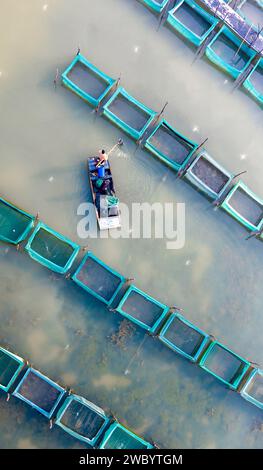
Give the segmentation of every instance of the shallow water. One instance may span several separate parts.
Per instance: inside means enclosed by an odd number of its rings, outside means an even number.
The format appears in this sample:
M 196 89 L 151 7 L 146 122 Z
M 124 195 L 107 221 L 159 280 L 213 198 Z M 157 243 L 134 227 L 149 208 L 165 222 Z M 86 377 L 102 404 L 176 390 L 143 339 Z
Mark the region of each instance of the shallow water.
M 0 152 L 2 165 L 0 179 L 2 195 L 32 213 L 39 211 L 42 219 L 54 229 L 92 249 L 97 256 L 128 277 L 135 277 L 138 287 L 165 303 L 182 307 L 187 318 L 244 357 L 263 363 L 262 336 L 263 319 L 262 312 L 262 244 L 256 240 L 245 241 L 246 231 L 222 211 L 213 209 L 206 199 L 183 181 L 175 180 L 175 174 L 150 154 L 136 149 L 136 145 L 106 120 L 95 116 L 87 104 L 64 88 L 52 86 L 57 67 L 62 72 L 72 59 L 79 45 L 84 56 L 114 78 L 122 75 L 122 83 L 128 91 L 151 108 L 160 110 L 167 100 L 166 117 L 183 135 L 201 142 L 208 136 L 207 148 L 210 154 L 232 172 L 247 170 L 244 181 L 262 197 L 262 110 L 240 90 L 230 95 L 231 87 L 225 76 L 204 60 L 191 64 L 194 57 L 192 49 L 165 27 L 157 31 L 157 19 L 136 0 L 75 0 L 74 5 L 68 0 L 4 0 L 2 4 L 0 78 L 1 127 Z M 152 438 L 164 447 L 254 447 L 262 447 L 262 434 L 254 423 L 262 419 L 262 413 L 201 370 L 178 356 L 156 340 L 147 337 L 137 328 L 127 341 L 125 349 L 121 349 L 109 338 L 117 331 L 122 318 L 111 312 L 72 283 L 58 278 L 24 254 L 2 245 L 0 249 L 1 332 L 0 342 L 27 359 L 52 379 L 71 387 L 79 394 L 112 412 L 123 422 L 146 438 Z M 110 158 L 118 197 L 124 202 L 186 202 L 186 245 L 179 251 L 166 250 L 166 240 L 102 239 L 78 240 L 76 229 L 79 218 L 76 212 L 80 202 L 90 201 L 85 159 L 103 146 L 110 148 L 121 135 L 126 145 Z M 3 393 L 0 398 L 1 435 L 0 448 L 81 447 L 82 445 L 57 427 L 50 431 L 46 419 L 15 398 L 7 404 Z

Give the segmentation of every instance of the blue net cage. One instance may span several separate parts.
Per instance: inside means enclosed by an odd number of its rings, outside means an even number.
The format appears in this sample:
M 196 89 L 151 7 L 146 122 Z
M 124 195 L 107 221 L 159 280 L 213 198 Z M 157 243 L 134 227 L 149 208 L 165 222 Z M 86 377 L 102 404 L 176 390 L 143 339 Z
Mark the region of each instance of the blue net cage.
M 215 377 L 227 385 L 231 388 L 235 390 L 237 389 L 250 366 L 249 362 L 221 344 L 215 341 L 209 347 L 201 359 L 200 364 L 201 367 Z
M 150 449 L 154 447 L 152 445 L 130 431 L 119 423 L 113 423 L 106 433 L 101 443 L 100 448 L 101 449 Z
M 9 243 L 16 245 L 25 239 L 33 227 L 34 221 L 34 217 L 18 208 L 12 204 L 1 198 L 0 199 L 0 240 Z
M 117 294 L 125 282 L 125 278 L 105 264 L 90 252 L 84 257 L 84 258 L 80 265 L 72 277 L 73 281 L 77 283 L 78 285 L 97 298 L 108 305 L 112 303 Z
M 263 409 L 263 370 L 259 369 L 254 369 L 250 375 L 246 383 L 243 387 L 240 393 L 243 398 L 260 408 Z
M 127 93 L 121 86 L 103 107 L 103 111 L 104 115 L 125 132 L 133 138 L 137 140 L 141 138 L 151 123 L 152 123 L 156 116 L 156 112 L 147 107 Z
M 65 401 L 58 413 L 55 422 L 59 426 L 65 431 L 74 437 L 82 441 L 94 446 L 104 431 L 109 421 L 103 410 L 82 397 L 75 395 L 70 395 Z
M 255 231 L 260 229 L 262 225 L 263 221 L 263 201 L 256 195 L 240 180 L 233 188 L 223 201 L 221 207 L 225 210 L 240 223 L 250 230 Z
M 62 235 L 56 232 L 44 224 L 43 223 L 39 223 L 29 240 L 25 248 L 26 250 L 33 259 L 46 267 L 58 273 L 63 274 L 69 270 L 75 259 L 79 251 L 80 247 Z
M 130 286 L 129 288 L 121 300 L 116 310 L 121 314 L 129 319 L 141 327 L 147 330 L 152 333 L 154 333 L 161 322 L 169 311 L 169 307 L 159 302 L 142 291 L 134 286 Z
M 165 120 L 161 120 L 157 127 L 153 131 L 151 135 L 146 139 L 145 148 L 148 150 L 154 155 L 163 161 L 174 170 L 178 171 L 186 166 L 193 154 L 198 149 L 198 144 L 186 138 L 175 129 Z
M 178 314 L 172 314 L 163 327 L 159 335 L 159 339 L 165 344 L 173 350 L 193 362 L 196 362 L 210 341 L 210 336 L 192 324 L 181 315 L 177 313 Z
M 191 0 L 181 0 L 169 13 L 168 18 L 168 22 L 172 27 L 181 34 L 193 44 L 196 46 L 200 46 L 211 32 L 215 26 L 219 21 L 203 9 L 195 2 Z
M 24 360 L 18 356 L 1 347 L 0 348 L 0 389 L 6 392 L 10 391 L 10 388 L 18 377 L 25 364 Z
M 199 153 L 188 169 L 185 175 L 186 179 L 199 190 L 205 193 L 209 198 L 215 199 L 221 196 L 226 190 L 229 184 L 233 180 L 233 175 L 220 165 L 204 150 Z
M 64 85 L 77 94 L 91 105 L 96 108 L 115 85 L 118 82 L 102 72 L 79 53 L 62 75 L 62 81 Z
M 55 409 L 66 392 L 65 389 L 60 386 L 38 371 L 30 367 L 14 391 L 13 395 L 30 405 L 35 409 L 46 417 L 51 418 Z
M 257 53 L 246 45 L 239 37 L 232 33 L 225 25 L 212 40 L 206 49 L 206 54 L 209 59 L 219 67 L 234 78 L 237 78 L 246 68 L 250 63 Z

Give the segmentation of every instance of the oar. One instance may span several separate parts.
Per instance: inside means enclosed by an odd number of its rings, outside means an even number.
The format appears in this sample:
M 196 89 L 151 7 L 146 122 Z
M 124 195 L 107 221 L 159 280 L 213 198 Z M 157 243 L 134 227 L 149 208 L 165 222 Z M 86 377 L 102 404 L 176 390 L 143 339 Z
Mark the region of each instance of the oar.
M 118 147 L 123 145 L 124 143 L 122 139 L 120 138 L 119 137 L 118 141 L 112 148 L 108 153 L 109 156 L 117 147 Z
M 122 139 L 120 137 L 117 143 L 116 143 L 108 153 L 108 156 L 118 147 L 123 145 L 124 143 Z M 99 162 L 96 166 L 98 169 L 103 163 L 103 162 Z

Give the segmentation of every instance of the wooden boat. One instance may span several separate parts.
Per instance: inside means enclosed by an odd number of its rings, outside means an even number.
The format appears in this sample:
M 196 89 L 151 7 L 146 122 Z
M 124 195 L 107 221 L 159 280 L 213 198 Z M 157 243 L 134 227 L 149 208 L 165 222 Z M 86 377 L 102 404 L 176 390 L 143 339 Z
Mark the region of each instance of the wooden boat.
M 119 201 L 116 196 L 115 191 L 109 160 L 104 165 L 105 175 L 102 179 L 98 175 L 98 169 L 95 167 L 98 161 L 97 157 L 90 157 L 88 160 L 88 172 L 92 197 L 95 209 L 97 220 L 100 230 L 106 230 L 114 228 L 118 228 L 121 226 L 120 219 Z M 98 186 L 100 182 L 101 186 Z

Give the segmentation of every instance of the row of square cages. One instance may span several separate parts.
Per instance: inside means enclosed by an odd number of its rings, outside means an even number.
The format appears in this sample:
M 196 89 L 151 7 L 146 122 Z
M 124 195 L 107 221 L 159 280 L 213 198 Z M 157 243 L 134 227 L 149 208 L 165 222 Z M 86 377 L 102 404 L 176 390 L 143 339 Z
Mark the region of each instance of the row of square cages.
M 155 157 L 177 172 L 177 176 L 182 177 L 198 190 L 205 194 L 216 205 L 223 209 L 257 237 L 262 238 L 261 233 L 263 229 L 263 200 L 259 197 L 240 179 L 236 180 L 239 175 L 230 172 L 216 161 L 205 149 L 200 150 L 202 145 L 189 139 L 183 135 L 165 119 L 160 119 L 160 114 L 147 107 L 128 93 L 123 87 L 119 87 L 119 82 L 107 76 L 84 58 L 81 54 L 77 54 L 73 61 L 62 75 L 62 83 L 73 92 L 80 96 L 92 106 L 100 107 L 104 116 L 141 145 Z
M 86 399 L 73 393 L 69 390 L 50 379 L 40 372 L 32 367 L 22 358 L 0 346 L 0 389 L 4 392 L 8 393 L 8 400 L 12 395 L 26 403 L 45 417 L 50 420 L 51 427 L 55 424 L 61 428 L 70 435 L 94 448 L 103 449 L 150 449 L 155 447 L 153 445 L 138 436 L 117 421 L 116 418 L 106 414 L 102 409 Z
M 70 277 L 79 287 L 105 304 L 111 311 L 116 312 L 142 328 L 151 335 L 156 336 L 166 345 L 182 356 L 195 363 L 234 390 L 240 391 L 242 396 L 258 406 L 263 408 L 262 381 L 262 370 L 254 368 L 251 363 L 238 355 L 195 326 L 179 313 L 174 313 L 172 308 L 158 301 L 134 285 L 128 285 L 127 279 L 107 265 L 93 254 L 88 251 Z M 68 272 L 79 251 L 80 247 L 40 222 L 29 237 L 25 249 L 33 259 L 51 270 L 68 277 Z M 112 307 L 117 300 L 116 308 Z M 12 205 L 12 210 L 16 207 Z
M 177 3 L 170 0 L 139 0 L 156 13 L 162 15 L 168 8 L 166 23 L 170 29 L 186 39 L 193 47 L 200 48 L 205 47 L 205 53 L 208 59 L 218 67 L 234 79 L 238 79 L 243 74 L 245 74 L 243 84 L 244 89 L 261 105 L 263 104 L 263 58 L 262 60 L 263 40 L 261 35 L 257 31 L 258 25 L 263 17 L 263 4 L 261 0 L 254 1 L 258 10 L 259 16 L 259 20 L 257 24 L 253 24 L 251 20 L 245 16 L 244 11 L 247 1 L 243 0 L 235 11 L 228 5 L 229 1 L 208 1 L 204 2 L 206 7 L 211 10 L 208 12 L 193 0 L 179 0 Z M 170 3 L 176 3 L 174 7 L 169 10 Z M 259 42 L 257 49 L 252 49 L 256 42 Z M 222 20 L 225 24 L 222 28 Z

